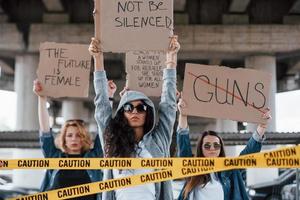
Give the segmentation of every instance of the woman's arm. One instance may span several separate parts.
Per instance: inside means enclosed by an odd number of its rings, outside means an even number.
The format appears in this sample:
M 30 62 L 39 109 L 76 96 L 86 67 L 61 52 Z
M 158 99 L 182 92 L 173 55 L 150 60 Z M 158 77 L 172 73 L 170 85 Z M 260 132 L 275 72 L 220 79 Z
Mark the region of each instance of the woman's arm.
M 266 108 L 264 111 L 263 115 L 262 113 L 262 118 L 267 120 L 266 124 L 258 124 L 256 131 L 254 132 L 252 136 L 249 140 L 245 148 L 241 151 L 240 155 L 244 155 L 253 153 L 260 152 L 262 145 L 262 143 L 265 139 L 265 131 L 267 127 L 268 123 L 271 118 L 271 113 L 269 108 Z
M 192 157 L 192 150 L 189 135 L 189 131 L 187 119 L 187 115 L 183 115 L 182 112 L 182 108 L 186 107 L 184 100 L 180 99 L 179 98 L 178 107 L 179 115 L 178 119 L 177 138 L 178 156 L 179 157 Z
M 45 96 L 41 96 L 40 93 L 43 89 L 41 83 L 36 79 L 34 82 L 33 87 L 33 91 L 38 97 L 38 113 L 40 129 L 41 132 L 48 132 L 50 131 L 49 118 L 49 114 L 46 106 L 47 102 L 47 97 Z
M 95 100 L 94 98 L 95 110 L 95 117 L 98 127 L 99 138 L 100 138 L 102 149 L 104 148 L 104 132 L 111 118 L 112 114 L 112 110 L 111 105 L 109 101 L 108 86 L 108 82 L 107 78 L 106 73 L 104 70 L 103 57 L 103 53 L 101 50 L 100 45 L 100 41 L 95 39 L 96 38 L 92 38 L 91 45 L 90 43 L 89 50 L 90 54 L 93 56 L 94 60 L 94 87 L 96 95 Z
M 169 49 L 167 53 L 167 61 L 166 63 L 167 67 L 164 71 L 163 78 L 163 83 L 161 99 L 159 106 L 159 114 L 158 129 L 158 133 L 154 136 L 159 138 L 162 143 L 163 143 L 166 150 L 169 149 L 172 137 L 174 122 L 175 124 L 176 112 L 176 77 L 177 53 L 180 47 L 179 43 L 177 41 L 177 36 L 173 36 L 171 39 Z
M 49 158 L 54 157 L 59 151 L 56 147 L 54 142 L 54 138 L 51 131 L 49 123 L 49 115 L 46 104 L 47 104 L 47 97 L 43 96 L 40 95 L 40 93 L 43 89 L 41 83 L 37 80 L 35 80 L 33 84 L 33 91 L 38 97 L 38 113 L 40 129 L 40 141 L 42 150 L 44 157 Z

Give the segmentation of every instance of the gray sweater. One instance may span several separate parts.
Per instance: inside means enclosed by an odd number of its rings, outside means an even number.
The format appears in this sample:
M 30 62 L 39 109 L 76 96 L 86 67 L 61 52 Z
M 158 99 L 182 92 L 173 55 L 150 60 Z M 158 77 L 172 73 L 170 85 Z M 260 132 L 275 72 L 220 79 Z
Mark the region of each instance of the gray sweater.
M 169 152 L 173 131 L 173 127 L 176 116 L 176 69 L 165 69 L 163 76 L 163 85 L 161 99 L 158 112 L 159 119 L 157 124 L 154 123 L 152 129 L 148 132 L 144 134 L 143 140 L 146 148 L 149 151 L 153 158 L 165 157 L 169 157 Z M 96 96 L 95 99 L 95 118 L 98 125 L 98 131 L 102 147 L 104 147 L 104 138 L 103 134 L 108 124 L 112 117 L 112 109 L 109 102 L 107 80 L 105 71 L 98 71 L 94 73 L 94 84 Z M 122 97 L 116 112 L 120 110 L 125 103 L 137 100 L 142 100 L 155 111 L 155 108 L 153 102 L 146 96 L 143 93 L 135 91 L 127 91 Z M 172 188 L 170 180 L 165 182 L 155 183 L 156 200 L 173 200 Z M 102 200 L 114 200 L 116 199 L 114 191 L 104 192 L 103 191 Z M 103 170 L 103 180 L 113 179 L 112 170 Z M 155 123 L 155 112 L 154 113 L 154 121 Z

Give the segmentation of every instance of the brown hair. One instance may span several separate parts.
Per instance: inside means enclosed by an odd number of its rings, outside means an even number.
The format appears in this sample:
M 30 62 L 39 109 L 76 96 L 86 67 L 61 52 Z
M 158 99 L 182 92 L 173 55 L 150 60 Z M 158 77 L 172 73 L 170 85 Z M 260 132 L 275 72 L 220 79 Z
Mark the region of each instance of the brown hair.
M 67 120 L 60 131 L 60 134 L 56 137 L 55 142 L 55 143 L 59 149 L 61 149 L 62 152 L 67 153 L 66 141 L 65 139 L 68 126 L 69 127 L 74 127 L 78 128 L 79 132 L 79 136 L 80 136 L 82 140 L 82 147 L 81 152 L 87 152 L 91 147 L 92 141 L 90 135 L 85 128 L 83 120 Z
M 186 199 L 187 198 L 189 193 L 197 186 L 200 185 L 203 189 L 210 180 L 210 175 L 208 174 L 203 174 L 205 175 L 200 175 L 191 177 L 187 180 L 187 184 L 186 185 L 183 192 L 184 199 Z M 198 139 L 196 148 L 196 156 L 194 157 L 205 157 L 203 154 L 202 147 L 204 138 L 209 135 L 212 136 L 218 137 L 221 145 L 220 153 L 218 157 L 225 157 L 224 143 L 222 139 L 216 132 L 212 131 L 206 131 L 202 133 L 202 136 Z

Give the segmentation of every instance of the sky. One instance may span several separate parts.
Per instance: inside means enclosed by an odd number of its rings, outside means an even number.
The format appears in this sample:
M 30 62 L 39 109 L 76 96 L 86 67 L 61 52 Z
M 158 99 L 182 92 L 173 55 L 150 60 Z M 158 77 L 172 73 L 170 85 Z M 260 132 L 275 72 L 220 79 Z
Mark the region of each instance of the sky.
M 300 132 L 300 90 L 295 90 L 297 91 L 292 91 L 280 93 L 276 93 L 276 128 L 278 132 Z M 0 90 L 0 131 L 7 130 L 14 130 L 15 126 L 16 118 L 16 96 L 15 92 L 6 91 Z
M 15 92 L 0 90 L 0 131 L 7 130 L 13 130 L 15 129 L 16 113 L 16 94 Z
M 278 132 L 300 132 L 300 90 L 295 90 L 297 91 L 291 91 L 287 92 L 279 93 L 276 94 L 276 128 Z

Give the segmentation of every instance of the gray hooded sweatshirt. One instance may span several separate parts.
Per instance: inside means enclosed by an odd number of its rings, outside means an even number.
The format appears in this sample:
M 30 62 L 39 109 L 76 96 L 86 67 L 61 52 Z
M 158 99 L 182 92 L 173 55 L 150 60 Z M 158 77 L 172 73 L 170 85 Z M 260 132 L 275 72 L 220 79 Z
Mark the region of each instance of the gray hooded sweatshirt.
M 146 148 L 153 158 L 165 157 L 169 157 L 169 152 L 173 131 L 173 127 L 176 116 L 176 69 L 165 69 L 163 75 L 163 85 L 161 99 L 158 112 L 159 119 L 157 124 L 154 123 L 152 128 L 149 132 L 145 133 L 143 139 Z M 98 125 L 98 130 L 102 147 L 104 149 L 104 139 L 103 134 L 112 117 L 112 109 L 109 101 L 107 79 L 105 71 L 96 71 L 94 74 L 94 86 L 96 95 L 95 100 L 95 118 Z M 146 96 L 143 93 L 135 91 L 127 91 L 122 97 L 116 112 L 120 110 L 125 103 L 137 100 L 142 100 L 154 110 L 154 121 L 155 123 L 155 108 L 153 102 Z M 155 183 L 155 188 L 156 200 L 173 200 L 172 188 L 170 180 L 165 182 Z M 116 199 L 114 190 L 109 192 L 103 192 L 102 197 L 103 200 L 114 200 Z M 112 170 L 103 170 L 103 180 L 113 179 L 113 175 Z

